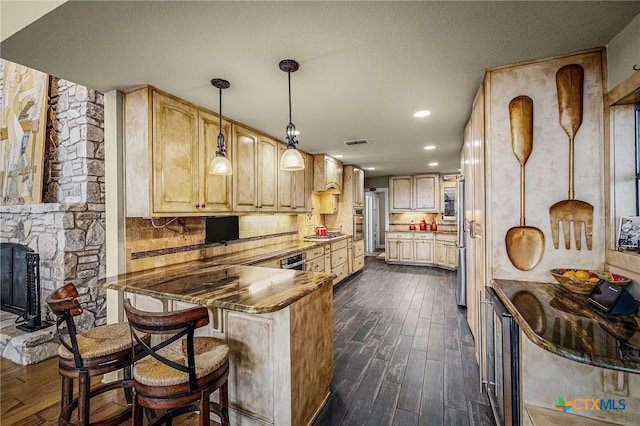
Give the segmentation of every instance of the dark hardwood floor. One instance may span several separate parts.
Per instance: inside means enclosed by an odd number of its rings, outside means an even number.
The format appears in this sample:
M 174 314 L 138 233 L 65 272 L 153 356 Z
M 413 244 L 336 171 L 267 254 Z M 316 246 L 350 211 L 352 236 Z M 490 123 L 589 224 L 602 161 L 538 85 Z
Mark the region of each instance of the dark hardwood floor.
M 435 268 L 385 265 L 385 261 L 367 257 L 365 270 L 334 289 L 334 374 L 331 397 L 313 425 L 494 425 L 486 397 L 478 392 L 478 374 L 473 352 L 473 342 L 465 317 L 465 311 L 457 307 L 455 300 L 455 273 Z M 60 395 L 60 380 L 57 370 L 57 358 L 51 359 L 25 368 L 2 358 L 0 378 L 0 425 L 56 425 L 59 411 Z M 97 418 L 123 401 L 120 393 L 113 398 L 108 392 L 103 400 L 95 401 L 92 406 Z M 184 426 L 196 424 L 196 416 L 190 416 L 173 423 Z
M 334 289 L 334 374 L 330 398 L 313 425 L 495 425 L 486 395 L 478 393 L 478 369 L 473 352 L 473 339 L 465 318 L 465 309 L 456 305 L 455 273 L 436 268 L 392 265 L 388 265 L 382 260 L 367 256 L 364 270 Z

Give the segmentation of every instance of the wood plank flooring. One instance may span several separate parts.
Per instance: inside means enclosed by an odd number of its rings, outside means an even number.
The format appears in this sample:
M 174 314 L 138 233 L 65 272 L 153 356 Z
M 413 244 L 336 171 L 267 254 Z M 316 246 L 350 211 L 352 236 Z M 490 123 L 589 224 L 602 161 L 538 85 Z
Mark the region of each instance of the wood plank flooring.
M 434 268 L 386 265 L 383 260 L 367 257 L 364 271 L 334 289 L 334 352 L 335 368 L 331 397 L 313 425 L 494 425 L 486 397 L 478 392 L 477 364 L 473 355 L 473 341 L 462 310 L 455 304 L 455 273 Z M 59 411 L 60 385 L 56 357 L 32 366 L 24 367 L 2 358 L 0 380 L 0 422 L 3 426 L 18 425 L 56 425 Z M 94 405 L 98 411 L 111 408 L 123 398 L 118 395 Z M 175 421 L 174 425 L 195 425 L 195 417 Z
M 495 425 L 486 396 L 478 392 L 478 370 L 473 351 L 473 339 L 466 321 L 464 309 L 457 306 L 455 298 L 455 273 L 436 268 L 388 265 L 381 259 L 367 257 L 364 271 L 334 289 L 334 374 L 330 399 L 316 420 L 313 426 L 336 425 Z

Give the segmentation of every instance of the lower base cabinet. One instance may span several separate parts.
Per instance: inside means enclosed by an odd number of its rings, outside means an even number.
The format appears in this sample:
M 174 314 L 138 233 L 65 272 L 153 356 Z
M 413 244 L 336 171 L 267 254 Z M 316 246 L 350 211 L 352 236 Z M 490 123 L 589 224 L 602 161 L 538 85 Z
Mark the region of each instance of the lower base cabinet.
M 437 234 L 435 240 L 435 264 L 444 268 L 455 270 L 457 267 L 457 257 L 456 236 L 447 234 Z
M 340 240 L 330 243 L 331 251 L 330 257 L 331 267 L 331 272 L 335 274 L 334 285 L 335 285 L 344 279 L 349 276 L 348 249 L 347 245 L 348 243 L 347 239 Z
M 358 240 L 353 243 L 353 268 L 352 273 L 357 272 L 364 268 L 364 240 Z
M 328 398 L 333 374 L 333 292 L 331 285 L 326 285 L 279 311 L 262 314 L 253 314 L 209 307 L 210 324 L 199 329 L 196 334 L 216 337 L 226 341 L 230 348 L 230 369 L 228 380 L 230 423 L 234 425 L 256 425 L 293 426 L 310 424 Z M 193 306 L 187 303 L 170 300 L 161 300 L 138 294 L 125 293 L 135 307 L 157 312 L 178 310 Z
M 456 235 L 454 234 L 423 232 L 386 232 L 386 244 L 385 248 L 386 262 L 396 264 L 439 266 L 448 269 L 455 270 L 457 265 Z

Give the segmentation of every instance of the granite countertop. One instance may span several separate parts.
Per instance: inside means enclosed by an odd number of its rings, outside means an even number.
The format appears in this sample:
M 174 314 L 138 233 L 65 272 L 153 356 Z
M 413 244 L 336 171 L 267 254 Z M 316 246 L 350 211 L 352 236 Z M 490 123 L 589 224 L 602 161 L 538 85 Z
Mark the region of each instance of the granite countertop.
M 514 317 L 527 337 L 535 344 L 553 353 L 575 361 L 600 367 L 625 371 L 638 374 L 640 370 L 640 316 L 636 315 L 612 315 L 603 312 L 588 304 L 588 295 L 577 294 L 565 290 L 557 284 L 499 279 L 493 279 L 493 287 L 505 306 Z
M 109 289 L 125 291 L 150 296 L 155 298 L 177 300 L 210 307 L 214 307 L 255 314 L 274 312 L 286 307 L 319 288 L 332 282 L 334 275 L 327 273 L 319 273 L 282 269 L 268 268 L 240 265 L 220 265 L 210 259 L 185 263 L 124 274 L 107 278 L 104 286 Z

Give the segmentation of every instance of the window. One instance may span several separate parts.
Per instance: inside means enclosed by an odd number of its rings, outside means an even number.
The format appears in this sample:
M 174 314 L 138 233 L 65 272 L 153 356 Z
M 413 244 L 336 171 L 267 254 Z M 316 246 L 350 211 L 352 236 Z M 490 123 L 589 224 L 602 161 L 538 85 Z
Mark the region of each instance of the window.
M 636 182 L 635 189 L 636 187 L 635 196 L 636 205 L 635 208 L 635 215 L 640 217 L 640 101 L 634 105 L 635 113 L 635 168 Z

